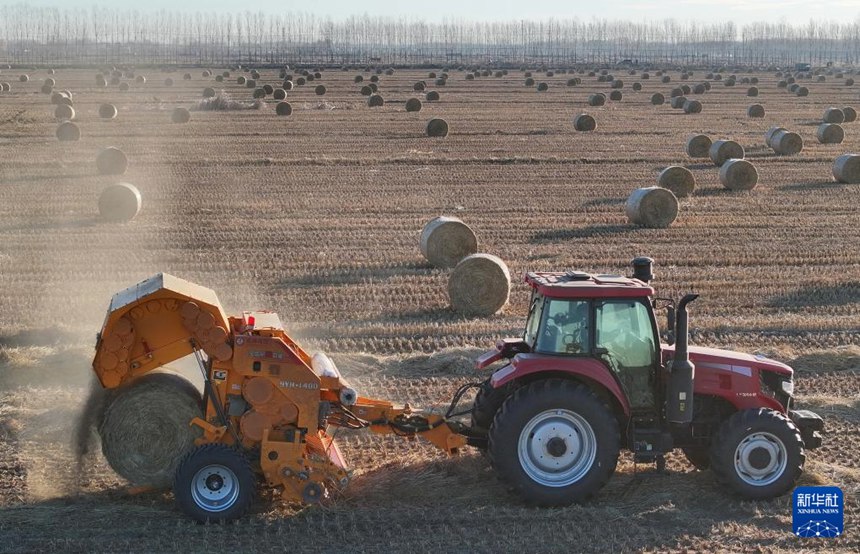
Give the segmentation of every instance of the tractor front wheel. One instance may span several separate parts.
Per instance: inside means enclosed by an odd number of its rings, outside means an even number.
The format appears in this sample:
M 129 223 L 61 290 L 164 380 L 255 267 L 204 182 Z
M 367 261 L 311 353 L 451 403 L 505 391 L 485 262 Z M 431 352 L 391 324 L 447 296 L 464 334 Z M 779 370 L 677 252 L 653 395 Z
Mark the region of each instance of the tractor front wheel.
M 174 481 L 174 493 L 177 504 L 181 511 L 201 523 L 210 522 L 222 523 L 240 518 L 246 514 L 255 495 L 256 478 L 247 458 L 237 450 L 222 444 L 207 444 L 198 447 L 187 454 L 180 463 Z
M 804 447 L 799 430 L 787 416 L 773 410 L 761 408 L 744 410 L 736 413 L 723 423 L 712 443 L 710 453 L 711 468 L 720 484 L 728 487 L 740 496 L 747 499 L 767 499 L 782 495 L 792 489 L 803 470 L 805 459 Z
M 541 506 L 563 506 L 588 499 L 606 484 L 616 467 L 620 445 L 620 438 L 617 420 L 601 400 L 587 386 L 561 379 L 546 379 L 521 387 L 506 399 L 494 420 L 489 432 L 489 449 L 490 459 L 500 478 L 505 483 L 529 504 Z

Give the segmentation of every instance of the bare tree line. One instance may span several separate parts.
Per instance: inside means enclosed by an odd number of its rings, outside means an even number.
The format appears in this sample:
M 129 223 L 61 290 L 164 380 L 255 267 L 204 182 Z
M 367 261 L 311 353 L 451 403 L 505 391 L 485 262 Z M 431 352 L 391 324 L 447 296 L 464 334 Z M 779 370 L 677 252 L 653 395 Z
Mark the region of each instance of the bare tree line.
M 796 62 L 852 64 L 860 60 L 860 19 L 852 22 L 812 21 L 803 26 L 760 22 L 737 27 L 734 23 L 679 22 L 671 19 L 657 22 L 550 20 L 536 21 L 482 22 L 454 19 L 432 22 L 402 18 L 355 16 L 337 20 L 302 13 L 270 14 L 261 12 L 213 13 L 167 11 L 147 12 L 111 8 L 73 9 L 46 8 L 20 4 L 0 7 L 0 58 L 11 64 L 177 64 L 225 66 L 238 63 L 251 64 L 467 64 L 554 65 L 615 63 L 626 59 L 643 64 L 785 66 Z

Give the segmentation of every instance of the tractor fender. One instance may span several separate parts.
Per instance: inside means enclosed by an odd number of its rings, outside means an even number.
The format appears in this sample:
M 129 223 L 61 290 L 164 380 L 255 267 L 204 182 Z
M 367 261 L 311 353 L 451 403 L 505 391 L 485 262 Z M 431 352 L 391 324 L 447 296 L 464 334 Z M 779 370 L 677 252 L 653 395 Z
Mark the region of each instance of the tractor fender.
M 567 376 L 582 380 L 589 384 L 601 387 L 612 397 L 623 412 L 625 418 L 630 417 L 630 406 L 627 398 L 611 371 L 602 363 L 594 358 L 580 357 L 566 357 L 527 353 L 516 355 L 509 364 L 494 372 L 491 378 L 491 383 L 494 388 L 498 388 L 512 381 L 529 376 L 533 377 L 545 373 L 547 377 Z

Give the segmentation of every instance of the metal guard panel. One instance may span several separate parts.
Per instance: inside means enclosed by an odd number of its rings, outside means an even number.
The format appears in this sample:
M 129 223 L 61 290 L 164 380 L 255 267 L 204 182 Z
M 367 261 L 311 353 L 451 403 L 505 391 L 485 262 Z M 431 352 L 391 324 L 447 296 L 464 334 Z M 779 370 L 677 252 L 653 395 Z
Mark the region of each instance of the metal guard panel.
M 529 375 L 540 373 L 565 373 L 599 385 L 608 391 L 617 401 L 627 417 L 631 414 L 628 400 L 610 370 L 602 363 L 594 358 L 584 357 L 556 356 L 530 353 L 528 354 L 519 354 L 513 358 L 511 364 L 500 369 L 493 374 L 492 385 L 497 388 L 510 381 Z

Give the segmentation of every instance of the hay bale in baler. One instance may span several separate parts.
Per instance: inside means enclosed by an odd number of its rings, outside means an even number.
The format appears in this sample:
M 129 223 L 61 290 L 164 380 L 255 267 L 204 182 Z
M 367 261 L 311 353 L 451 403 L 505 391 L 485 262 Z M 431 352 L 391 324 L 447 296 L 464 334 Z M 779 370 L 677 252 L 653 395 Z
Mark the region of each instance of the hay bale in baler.
M 701 134 L 697 134 L 688 137 L 685 148 L 687 155 L 693 158 L 707 158 L 709 155 L 709 150 L 712 145 L 712 141 L 707 135 Z
M 433 219 L 424 226 L 419 241 L 420 251 L 427 261 L 437 267 L 447 268 L 456 266 L 462 259 L 478 252 L 478 243 L 476 235 L 472 229 L 460 219 L 454 217 L 442 216 Z
M 687 168 L 680 166 L 670 166 L 661 171 L 657 179 L 658 186 L 670 190 L 678 198 L 689 196 L 695 190 L 695 178 L 692 172 Z
M 709 151 L 709 155 L 712 161 L 716 166 L 721 167 L 724 163 L 730 159 L 743 159 L 745 154 L 743 147 L 735 141 L 727 140 L 718 140 L 713 143 Z
M 631 193 L 627 200 L 625 207 L 626 214 L 630 223 L 650 228 L 667 228 L 674 222 L 677 217 L 679 209 L 679 204 L 676 196 L 668 189 L 656 186 L 637 189 Z
M 495 314 L 507 304 L 510 292 L 510 273 L 505 263 L 498 257 L 487 254 L 472 254 L 459 262 L 449 277 L 448 290 L 451 307 L 460 314 L 471 317 L 485 317 Z
M 860 184 L 860 155 L 851 153 L 839 156 L 834 162 L 832 169 L 833 174 L 835 179 L 839 182 L 847 184 Z
M 141 378 L 118 392 L 105 409 L 104 417 L 99 427 L 103 453 L 111 468 L 134 485 L 165 488 L 172 484 L 177 464 L 185 454 L 194 448 L 194 441 L 200 434 L 198 429 L 188 424 L 192 419 L 203 415 L 201 395 L 191 383 L 178 375 L 167 373 L 152 373 Z
M 115 147 L 109 147 L 102 150 L 98 155 L 96 159 L 96 165 L 101 175 L 122 175 L 127 171 L 128 165 L 128 160 L 126 155 L 119 149 Z
M 822 144 L 839 144 L 843 142 L 844 138 L 844 130 L 840 125 L 831 123 L 823 123 L 817 128 L 816 135 L 818 141 Z
M 752 190 L 756 185 L 758 181 L 758 174 L 756 169 L 753 164 L 746 160 L 742 159 L 729 159 L 720 167 L 720 180 L 724 187 L 730 190 L 737 191 L 745 191 Z

